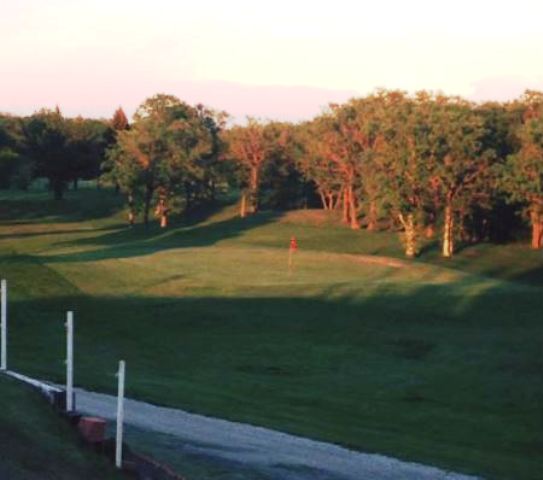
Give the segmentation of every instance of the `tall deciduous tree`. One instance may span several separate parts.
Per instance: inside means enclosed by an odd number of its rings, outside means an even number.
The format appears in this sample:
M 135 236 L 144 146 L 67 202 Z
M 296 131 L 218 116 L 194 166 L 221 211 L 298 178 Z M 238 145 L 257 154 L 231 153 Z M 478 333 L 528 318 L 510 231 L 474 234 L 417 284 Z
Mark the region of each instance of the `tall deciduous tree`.
M 330 210 L 337 208 L 341 200 L 342 183 L 341 178 L 338 172 L 336 163 L 331 160 L 327 144 L 323 140 L 323 136 L 327 129 L 328 125 L 325 118 L 319 117 L 312 121 L 300 124 L 295 131 L 296 139 L 298 146 L 295 155 L 296 166 L 307 180 L 314 183 L 322 204 L 323 209 Z
M 70 149 L 68 127 L 58 107 L 54 110 L 42 109 L 24 121 L 24 128 L 27 154 L 35 161 L 37 168 L 37 174 L 48 178 L 50 187 L 54 193 L 54 197 L 58 200 L 62 199 L 68 183 L 74 176 L 74 166 Z
M 227 146 L 227 156 L 238 164 L 240 176 L 240 182 L 242 190 L 240 204 L 240 215 L 242 218 L 252 213 L 256 213 L 259 208 L 259 193 L 262 177 L 263 169 L 273 147 L 273 139 L 270 135 L 270 130 L 262 123 L 252 118 L 248 118 L 246 126 L 235 126 L 229 129 L 225 134 L 225 139 Z
M 421 100 L 421 94 L 416 100 L 409 98 L 402 92 L 389 92 L 384 95 L 385 107 L 385 121 L 382 126 L 382 132 L 383 138 L 382 147 L 378 154 L 381 159 L 380 164 L 383 171 L 381 187 L 385 196 L 385 200 L 390 206 L 391 212 L 401 225 L 403 230 L 403 240 L 406 256 L 411 258 L 417 255 L 425 208 L 428 202 L 428 187 L 430 178 L 428 138 L 429 124 L 428 110 L 420 108 Z
M 126 115 L 122 107 L 118 107 L 115 111 L 111 120 L 111 126 L 114 131 L 121 131 L 129 129 L 129 123 Z
M 451 258 L 455 249 L 455 219 L 464 216 L 476 197 L 489 188 L 489 180 L 493 172 L 492 165 L 495 158 L 494 152 L 490 150 L 483 151 L 483 140 L 485 132 L 483 119 L 474 110 L 474 105 L 459 98 L 439 96 L 432 100 L 434 104 L 430 134 L 432 180 L 436 183 L 443 211 L 442 256 Z
M 518 152 L 508 157 L 504 172 L 502 184 L 505 190 L 509 193 L 511 200 L 523 203 L 529 215 L 532 230 L 531 245 L 533 249 L 540 249 L 543 245 L 543 92 L 527 91 L 521 100 L 525 105 L 524 121 L 517 131 L 519 146 Z
M 379 152 L 383 149 L 385 138 L 383 129 L 386 122 L 386 109 L 391 100 L 397 92 L 388 92 L 380 91 L 373 95 L 359 99 L 352 99 L 346 104 L 336 109 L 342 141 L 347 148 L 347 154 L 345 160 L 352 164 L 355 175 L 352 192 L 349 188 L 349 197 L 356 196 L 356 207 L 364 212 L 366 225 L 368 230 L 375 230 L 379 212 L 382 208 L 383 195 L 381 188 L 383 170 L 379 163 Z M 351 208 L 350 214 L 352 227 L 356 228 L 358 222 L 353 220 L 357 213 Z
M 117 132 L 118 144 L 110 152 L 110 158 L 113 164 L 112 176 L 128 196 L 132 219 L 136 204 L 142 204 L 144 222 L 147 226 L 153 198 L 157 197 L 157 207 L 155 211 L 160 220 L 160 226 L 165 227 L 168 223 L 169 203 L 170 197 L 184 189 L 186 193 L 189 188 L 193 191 L 195 182 L 202 182 L 205 176 L 202 172 L 210 158 L 216 155 L 218 129 L 211 112 L 205 109 L 192 107 L 173 96 L 160 94 L 146 100 L 137 110 L 130 129 Z
M 110 143 L 111 133 L 110 127 L 106 121 L 77 117 L 66 121 L 68 140 L 68 146 L 71 157 L 71 161 L 72 181 L 75 189 L 79 179 L 90 179 L 97 178 L 100 174 L 101 170 L 101 166 L 105 158 L 105 152 Z

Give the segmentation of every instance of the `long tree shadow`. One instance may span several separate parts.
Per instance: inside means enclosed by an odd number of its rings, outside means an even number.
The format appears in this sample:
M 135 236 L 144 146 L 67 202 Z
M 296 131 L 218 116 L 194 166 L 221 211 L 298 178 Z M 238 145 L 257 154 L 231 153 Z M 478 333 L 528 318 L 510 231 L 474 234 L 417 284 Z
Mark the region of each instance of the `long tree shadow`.
M 63 200 L 54 200 L 46 192 L 33 192 L 23 196 L 15 196 L 14 198 L 4 195 L 0 203 L 0 225 L 8 225 L 33 224 L 37 222 L 46 224 L 62 222 L 67 223 L 95 220 L 112 216 L 124 208 L 124 200 L 122 196 L 116 194 L 110 189 L 82 189 L 77 191 L 67 191 Z
M 58 229 L 48 229 L 46 224 L 44 228 L 29 232 L 20 233 L 4 233 L 0 234 L 0 240 L 15 239 L 20 239 L 36 237 L 47 236 L 66 235 L 84 233 L 88 233 L 94 231 L 108 231 L 117 230 L 123 227 L 125 224 L 116 224 L 93 228 L 92 229 L 88 228 Z
M 40 260 L 44 262 L 55 263 L 86 262 L 111 259 L 126 258 L 148 255 L 161 251 L 178 248 L 200 247 L 211 246 L 222 240 L 230 239 L 240 236 L 248 230 L 262 226 L 273 221 L 283 214 L 280 212 L 264 212 L 247 218 L 232 218 L 207 224 L 175 228 L 165 231 L 155 226 L 146 229 L 140 226 L 133 229 L 126 228 L 103 235 L 57 243 L 55 247 L 71 247 L 96 246 L 100 248 L 87 251 L 54 255 L 41 255 Z

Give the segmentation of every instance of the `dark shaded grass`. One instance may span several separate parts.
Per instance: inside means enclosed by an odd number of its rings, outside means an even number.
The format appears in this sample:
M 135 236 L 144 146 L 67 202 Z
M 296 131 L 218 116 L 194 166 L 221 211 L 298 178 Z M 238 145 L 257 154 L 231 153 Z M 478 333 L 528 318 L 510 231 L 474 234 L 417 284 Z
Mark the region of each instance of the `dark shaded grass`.
M 0 191 L 0 221 L 5 224 L 21 224 L 32 223 L 49 224 L 59 222 L 73 222 L 93 220 L 111 216 L 119 212 L 123 208 L 124 198 L 120 195 L 115 195 L 111 189 L 85 189 L 78 191 L 67 191 L 63 200 L 55 200 L 49 192 L 45 191 L 22 192 L 10 191 Z
M 0 478 L 12 480 L 100 480 L 124 478 L 105 459 L 82 447 L 76 434 L 67 424 L 58 417 L 37 392 L 7 377 L 0 374 Z
M 523 292 L 496 291 L 485 294 L 454 313 L 439 311 L 439 304 L 458 300 L 443 287 L 426 287 L 407 297 L 386 292 L 358 301 L 327 301 L 281 297 L 241 299 L 201 298 L 141 298 L 114 299 L 74 296 L 38 301 L 18 300 L 12 306 L 12 366 L 24 372 L 61 381 L 63 377 L 63 312 L 69 305 L 77 310 L 76 380 L 85 387 L 114 392 L 116 362 L 123 357 L 128 363 L 128 393 L 135 398 L 270 427 L 346 445 L 361 450 L 378 452 L 497 478 L 540 478 L 543 417 L 541 410 L 543 391 L 540 373 L 543 367 L 540 343 L 542 329 L 532 313 L 541 308 L 542 299 Z

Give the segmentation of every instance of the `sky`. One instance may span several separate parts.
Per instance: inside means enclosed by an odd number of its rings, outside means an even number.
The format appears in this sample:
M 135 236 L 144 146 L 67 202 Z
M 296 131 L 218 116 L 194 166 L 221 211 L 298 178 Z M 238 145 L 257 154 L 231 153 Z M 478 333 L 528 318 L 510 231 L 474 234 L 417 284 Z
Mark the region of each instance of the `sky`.
M 476 101 L 513 99 L 529 88 L 543 90 L 543 1 L 539 0 L 406 0 L 354 1 L 339 0 L 315 1 L 177 0 L 0 0 L 0 111 L 28 115 L 39 108 L 59 106 L 67 116 L 109 117 L 121 105 L 130 116 L 140 103 L 156 93 L 168 93 L 190 103 L 202 103 L 219 110 L 226 110 L 239 122 L 248 115 L 266 119 L 301 121 L 317 114 L 330 102 L 339 102 L 383 88 L 413 91 L 424 89 L 462 96 Z

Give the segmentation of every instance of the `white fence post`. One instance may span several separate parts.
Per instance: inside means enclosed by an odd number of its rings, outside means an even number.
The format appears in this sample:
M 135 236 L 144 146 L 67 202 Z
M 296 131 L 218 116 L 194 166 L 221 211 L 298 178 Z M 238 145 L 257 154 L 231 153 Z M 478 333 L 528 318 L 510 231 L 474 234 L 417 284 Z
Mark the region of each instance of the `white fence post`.
M 67 315 L 66 327 L 67 333 L 67 347 L 66 370 L 66 411 L 70 413 L 73 409 L 73 341 L 74 328 L 73 321 L 73 312 L 68 310 Z
M 123 433 L 124 411 L 124 398 L 125 376 L 125 360 L 119 361 L 118 380 L 118 388 L 117 411 L 116 438 L 116 449 L 115 464 L 118 469 L 122 468 L 122 451 Z
M 7 281 L 3 278 L 0 283 L 1 297 L 1 353 L 0 370 L 7 370 Z

